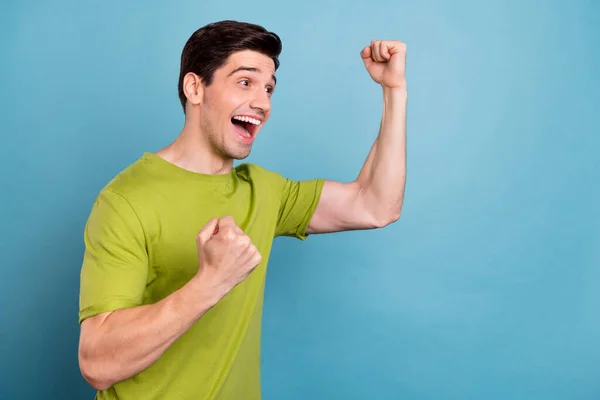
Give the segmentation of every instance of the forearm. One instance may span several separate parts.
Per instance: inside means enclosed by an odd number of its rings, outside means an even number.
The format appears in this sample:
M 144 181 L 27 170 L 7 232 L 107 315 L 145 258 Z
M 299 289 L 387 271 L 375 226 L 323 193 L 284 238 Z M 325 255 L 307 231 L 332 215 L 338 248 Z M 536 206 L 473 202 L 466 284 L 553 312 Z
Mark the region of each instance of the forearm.
M 406 177 L 406 118 L 407 92 L 405 87 L 401 88 L 390 89 L 383 87 L 383 110 L 379 134 L 371 149 L 357 180 L 364 203 L 367 208 L 376 214 L 376 218 L 384 220 L 394 220 L 398 218 L 401 210 L 403 200 Z
M 118 382 L 138 374 L 156 361 L 163 353 L 223 296 L 196 277 L 183 287 L 158 303 L 114 311 L 101 321 L 89 321 L 96 326 L 82 326 L 82 340 L 80 344 L 80 362 L 83 375 L 94 388 L 101 390 L 107 388 Z

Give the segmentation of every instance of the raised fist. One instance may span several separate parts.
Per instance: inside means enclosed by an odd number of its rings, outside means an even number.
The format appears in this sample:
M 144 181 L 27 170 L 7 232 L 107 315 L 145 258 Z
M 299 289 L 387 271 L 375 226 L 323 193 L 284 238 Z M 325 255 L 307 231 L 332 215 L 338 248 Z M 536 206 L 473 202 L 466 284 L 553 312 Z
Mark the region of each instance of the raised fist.
M 214 286 L 227 292 L 245 279 L 262 261 L 261 255 L 250 239 L 235 223 L 232 217 L 228 216 L 219 219 L 214 218 L 204 225 L 196 238 L 198 249 L 199 273 Z
M 369 46 L 365 46 L 361 52 L 361 57 L 369 74 L 374 81 L 384 87 L 393 88 L 400 88 L 404 89 L 406 84 L 405 70 L 406 66 L 406 44 L 399 41 L 373 40 Z

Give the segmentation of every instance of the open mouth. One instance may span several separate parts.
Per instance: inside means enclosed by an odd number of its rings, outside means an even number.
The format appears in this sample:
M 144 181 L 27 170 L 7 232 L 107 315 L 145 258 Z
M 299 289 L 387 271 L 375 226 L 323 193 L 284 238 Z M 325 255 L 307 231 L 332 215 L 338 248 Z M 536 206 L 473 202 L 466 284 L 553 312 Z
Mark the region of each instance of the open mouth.
M 250 139 L 254 137 L 262 121 L 258 119 L 252 117 L 246 116 L 234 116 L 231 120 L 239 135 L 241 135 L 243 138 Z

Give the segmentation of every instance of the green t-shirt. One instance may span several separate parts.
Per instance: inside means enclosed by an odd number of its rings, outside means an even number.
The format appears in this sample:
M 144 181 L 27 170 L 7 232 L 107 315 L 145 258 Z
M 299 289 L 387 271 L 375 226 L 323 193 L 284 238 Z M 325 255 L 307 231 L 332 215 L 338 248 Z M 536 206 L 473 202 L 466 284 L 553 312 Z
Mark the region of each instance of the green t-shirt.
M 97 399 L 146 400 L 260 399 L 260 338 L 265 274 L 273 239 L 278 236 L 290 236 L 304 240 L 307 236 L 306 229 L 318 203 L 324 181 L 320 179 L 295 181 L 252 164 L 241 164 L 225 175 L 210 175 L 195 173 L 175 166 L 153 153 L 146 153 L 119 174 L 98 194 L 85 228 L 85 252 L 81 274 L 79 321 L 99 313 L 157 302 L 183 286 L 198 272 L 196 235 L 210 218 L 231 215 L 244 232 L 250 237 L 262 256 L 262 262 L 247 278 L 224 297 L 185 333 L 153 364 L 137 375 L 97 394 Z

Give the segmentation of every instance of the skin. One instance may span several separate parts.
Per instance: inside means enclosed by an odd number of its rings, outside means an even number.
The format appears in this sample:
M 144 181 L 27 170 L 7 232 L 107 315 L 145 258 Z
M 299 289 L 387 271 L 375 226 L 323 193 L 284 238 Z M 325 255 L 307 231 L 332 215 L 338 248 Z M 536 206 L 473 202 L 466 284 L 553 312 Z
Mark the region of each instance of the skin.
M 184 91 L 188 100 L 186 106 L 186 122 L 180 135 L 173 143 L 156 153 L 173 164 L 193 171 L 208 174 L 222 174 L 231 171 L 234 159 L 245 159 L 250 153 L 252 145 L 239 139 L 232 128 L 231 118 L 235 115 L 251 115 L 263 121 L 252 137 L 255 138 L 269 118 L 271 111 L 271 99 L 275 86 L 275 67 L 273 61 L 265 55 L 251 51 L 242 51 L 231 55 L 226 64 L 215 72 L 213 82 L 207 87 L 203 85 L 202 80 L 191 72 L 184 77 Z M 240 68 L 255 69 L 250 70 Z
M 96 390 L 103 390 L 142 371 L 154 362 L 185 332 L 227 293 L 249 275 L 260 262 L 261 256 L 251 241 L 230 217 L 209 220 L 196 237 L 200 267 L 197 275 L 179 290 L 157 303 L 100 314 L 82 321 L 79 348 L 79 364 L 84 377 Z M 182 168 L 204 174 L 224 174 L 230 172 L 235 159 L 245 159 L 250 153 L 253 142 L 271 114 L 271 99 L 275 85 L 275 69 L 272 59 L 257 52 L 244 51 L 232 54 L 226 64 L 216 71 L 213 82 L 207 86 L 192 72 L 184 77 L 184 92 L 187 98 L 185 126 L 174 142 L 156 153 L 164 159 Z M 406 45 L 398 41 L 372 41 L 360 54 L 368 74 L 382 89 L 383 104 L 380 131 L 357 178 L 351 182 L 326 181 L 316 210 L 307 230 L 311 234 L 383 227 L 398 220 L 402 207 L 406 176 L 406 113 L 407 95 L 405 73 Z M 261 125 L 253 131 L 252 140 L 242 138 L 232 124 L 231 117 L 242 114 L 249 115 L 261 120 Z

